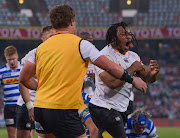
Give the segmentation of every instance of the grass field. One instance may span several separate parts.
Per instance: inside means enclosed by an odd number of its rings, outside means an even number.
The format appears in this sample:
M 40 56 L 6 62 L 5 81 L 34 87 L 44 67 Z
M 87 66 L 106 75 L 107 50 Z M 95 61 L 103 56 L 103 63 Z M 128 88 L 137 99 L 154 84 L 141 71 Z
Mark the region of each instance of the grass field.
M 176 127 L 159 127 L 161 128 L 157 128 L 157 132 L 159 137 L 157 138 L 180 138 L 180 127 L 174 128 Z M 0 129 L 0 138 L 8 138 L 6 129 Z M 36 132 L 33 137 L 33 138 L 37 138 L 38 137 Z

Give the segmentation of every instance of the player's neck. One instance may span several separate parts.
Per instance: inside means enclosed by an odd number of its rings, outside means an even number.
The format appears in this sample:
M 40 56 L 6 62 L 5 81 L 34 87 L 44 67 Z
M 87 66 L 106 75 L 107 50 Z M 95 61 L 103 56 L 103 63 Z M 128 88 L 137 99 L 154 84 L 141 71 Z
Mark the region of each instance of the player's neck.
M 17 68 L 18 66 L 14 67 L 10 67 L 10 69 L 14 69 L 13 70 Z
M 59 28 L 61 29 L 56 29 L 56 34 L 61 33 L 71 33 L 70 29 L 68 28 Z

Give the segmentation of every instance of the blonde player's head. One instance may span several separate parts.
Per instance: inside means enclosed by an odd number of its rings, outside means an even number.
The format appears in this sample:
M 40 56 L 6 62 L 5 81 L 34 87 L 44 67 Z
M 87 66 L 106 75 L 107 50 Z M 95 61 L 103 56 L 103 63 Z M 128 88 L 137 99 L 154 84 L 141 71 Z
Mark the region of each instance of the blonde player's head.
M 7 62 L 11 69 L 12 68 L 16 68 L 18 65 L 18 56 L 17 49 L 13 46 L 9 46 L 5 48 L 4 53 L 5 58 Z
M 151 114 L 145 111 L 145 108 L 140 108 L 138 109 L 130 115 L 133 120 L 134 130 L 137 132 L 135 133 L 141 134 L 147 126 L 148 120 L 149 118 L 150 120 Z

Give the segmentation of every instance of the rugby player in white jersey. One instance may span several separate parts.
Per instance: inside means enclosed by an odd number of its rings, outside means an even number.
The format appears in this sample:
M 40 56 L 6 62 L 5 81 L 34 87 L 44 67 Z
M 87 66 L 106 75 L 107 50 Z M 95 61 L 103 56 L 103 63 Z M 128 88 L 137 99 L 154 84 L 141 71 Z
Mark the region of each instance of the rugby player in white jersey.
M 4 53 L 5 58 L 7 62 L 7 64 L 6 64 L 0 68 L 0 85 L 3 85 L 4 91 L 4 107 L 5 105 L 4 112 L 4 117 L 7 129 L 8 134 L 8 138 L 15 138 L 16 134 L 16 107 L 18 98 L 20 94 L 19 91 L 18 86 L 19 86 L 18 82 L 19 82 L 18 80 L 20 72 L 20 67 L 21 69 L 20 63 L 18 60 L 18 56 L 17 49 L 13 46 L 9 46 L 5 48 Z
M 32 90 L 29 90 L 26 88 L 20 83 L 20 85 L 19 86 L 21 95 L 19 97 L 17 103 L 17 112 L 16 116 L 17 120 L 17 138 L 32 138 L 35 130 L 34 121 L 34 111 L 33 107 L 36 91 Z M 47 40 L 50 37 L 55 34 L 55 30 L 53 29 L 51 25 L 47 25 L 42 28 L 42 36 L 41 38 L 43 42 Z M 22 66 L 24 66 L 24 65 L 29 58 L 32 54 L 32 52 L 36 50 L 36 48 L 32 50 L 27 54 L 26 54 L 24 58 L 22 58 L 21 63 Z M 43 135 L 43 134 L 38 133 L 39 137 Z M 48 135 L 52 135 L 53 138 L 53 135 L 51 134 L 46 134 Z
M 150 118 L 151 116 L 148 112 L 144 111 L 144 108 L 140 108 L 138 109 L 134 112 L 128 116 L 128 123 L 126 129 L 126 133 L 128 137 L 129 138 L 156 138 L 158 137 L 157 133 L 156 128 L 153 122 Z
M 113 137 L 120 138 L 126 138 L 126 132 L 125 134 L 124 124 L 127 120 L 127 117 L 125 113 L 127 109 L 129 102 L 129 98 L 133 89 L 133 87 L 130 83 L 126 83 L 113 77 L 105 71 L 95 66 L 95 75 L 96 85 L 95 94 L 93 95 L 89 105 L 89 110 L 92 118 L 99 130 L 100 134 L 105 130 Z M 150 60 L 149 68 L 142 64 L 140 57 L 136 53 L 129 50 L 129 43 L 131 42 L 132 36 L 131 32 L 126 23 L 122 22 L 121 23 L 113 24 L 108 30 L 106 36 L 106 41 L 108 45 L 104 47 L 100 52 L 105 55 L 109 59 L 125 69 L 134 76 L 135 73 L 140 76 L 145 82 L 154 82 L 159 71 L 159 67 L 156 60 Z

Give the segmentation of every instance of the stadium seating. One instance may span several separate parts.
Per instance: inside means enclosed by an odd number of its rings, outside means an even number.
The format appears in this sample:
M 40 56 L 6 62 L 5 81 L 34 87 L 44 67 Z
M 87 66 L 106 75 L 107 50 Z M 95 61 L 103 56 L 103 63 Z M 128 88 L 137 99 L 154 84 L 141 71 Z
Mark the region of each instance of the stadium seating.
M 49 24 L 50 22 L 48 15 L 48 11 L 46 9 L 50 10 L 53 6 L 61 4 L 67 4 L 71 6 L 75 9 L 76 13 L 76 20 L 77 26 L 84 27 L 84 26 L 89 27 L 106 27 L 113 23 L 124 20 L 126 19 L 122 17 L 121 13 L 117 13 L 111 12 L 110 5 L 111 0 L 55 0 L 43 0 L 46 6 L 47 6 L 42 12 L 36 11 L 33 10 L 34 15 L 33 16 L 38 19 L 37 23 L 32 24 L 29 20 L 31 20 L 29 18 L 16 12 L 10 10 L 7 3 L 7 0 L 1 0 L 0 3 L 0 11 L 1 15 L 0 20 L 0 25 L 7 26 L 5 25 L 16 26 L 24 26 L 35 25 L 39 24 L 39 26 L 41 26 Z M 170 26 L 180 26 L 180 20 L 179 16 L 180 12 L 180 1 L 178 0 L 149 0 L 148 12 L 141 12 L 139 11 L 132 19 L 133 22 L 132 25 L 137 26 L 165 26 L 163 27 Z
M 3 26 L 30 26 L 30 23 L 28 17 L 17 12 L 10 12 L 10 11 L 7 5 L 6 0 L 1 0 L 0 3 L 0 11 L 1 15 L 0 20 L 0 25 Z
M 178 0 L 150 0 L 149 3 L 149 9 L 148 13 L 138 13 L 133 19 L 134 25 L 139 26 L 166 26 L 179 26 L 180 24 L 180 19 L 177 17 L 179 17 L 180 9 L 180 1 Z

